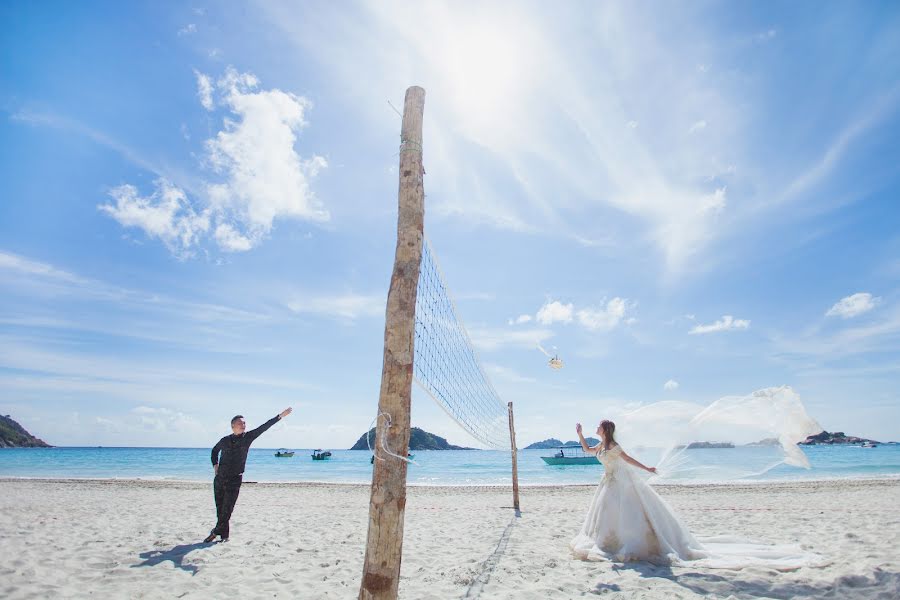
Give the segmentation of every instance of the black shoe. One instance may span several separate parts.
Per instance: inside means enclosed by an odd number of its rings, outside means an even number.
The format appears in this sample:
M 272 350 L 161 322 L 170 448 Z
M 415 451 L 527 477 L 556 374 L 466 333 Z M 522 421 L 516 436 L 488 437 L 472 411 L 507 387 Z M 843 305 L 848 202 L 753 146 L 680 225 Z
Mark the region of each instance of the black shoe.
M 230 539 L 227 537 L 221 537 L 220 541 L 222 542 L 226 542 Z
M 210 533 L 203 541 L 203 543 L 210 543 L 214 541 L 217 535 L 217 534 L 214 530 L 210 532 Z

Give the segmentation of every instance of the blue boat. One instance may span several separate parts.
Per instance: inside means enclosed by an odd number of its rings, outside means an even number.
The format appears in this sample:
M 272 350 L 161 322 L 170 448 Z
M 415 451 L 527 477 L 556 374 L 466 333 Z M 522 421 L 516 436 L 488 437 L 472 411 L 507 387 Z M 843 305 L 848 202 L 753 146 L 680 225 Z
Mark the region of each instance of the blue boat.
M 541 458 L 547 465 L 599 465 L 601 464 L 594 455 L 586 454 L 580 446 L 563 446 L 557 448 L 557 452 L 552 456 L 547 457 L 543 456 Z

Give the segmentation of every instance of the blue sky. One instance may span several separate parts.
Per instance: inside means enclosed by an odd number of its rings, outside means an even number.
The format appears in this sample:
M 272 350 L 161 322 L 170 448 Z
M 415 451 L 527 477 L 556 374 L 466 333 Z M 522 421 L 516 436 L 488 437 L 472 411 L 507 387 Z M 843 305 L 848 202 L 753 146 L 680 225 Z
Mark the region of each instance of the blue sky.
M 573 438 L 575 421 L 591 422 L 660 400 L 710 401 L 771 386 L 791 384 L 823 427 L 875 438 L 900 439 L 900 60 L 900 11 L 895 3 L 678 3 L 313 3 L 267 1 L 256 3 L 2 3 L 0 88 L 0 408 L 53 444 L 207 446 L 224 433 L 235 412 L 257 424 L 290 404 L 297 412 L 266 436 L 268 446 L 347 447 L 373 422 L 379 385 L 384 308 L 395 237 L 399 119 L 405 87 L 421 84 L 425 90 L 426 230 L 486 371 L 503 400 L 515 401 L 520 445 L 551 436 Z M 426 397 L 414 394 L 413 423 L 465 445 L 475 443 Z M 558 351 L 567 366 L 552 372 L 536 344 Z

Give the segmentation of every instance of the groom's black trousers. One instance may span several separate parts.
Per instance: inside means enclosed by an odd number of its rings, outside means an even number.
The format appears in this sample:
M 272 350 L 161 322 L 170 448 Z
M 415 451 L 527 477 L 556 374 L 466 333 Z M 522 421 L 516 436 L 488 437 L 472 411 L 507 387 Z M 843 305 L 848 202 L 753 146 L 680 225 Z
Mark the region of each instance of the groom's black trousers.
M 216 475 L 214 482 L 214 494 L 217 513 L 217 523 L 214 532 L 224 538 L 229 538 L 229 522 L 236 502 L 239 494 L 242 481 L 242 475 L 231 476 L 229 477 Z

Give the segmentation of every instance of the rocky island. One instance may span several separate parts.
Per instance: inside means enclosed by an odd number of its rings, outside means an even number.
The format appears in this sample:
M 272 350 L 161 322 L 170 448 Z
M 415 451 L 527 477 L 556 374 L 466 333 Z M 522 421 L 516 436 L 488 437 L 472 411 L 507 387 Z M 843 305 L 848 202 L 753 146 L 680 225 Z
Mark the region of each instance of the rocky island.
M 806 440 L 799 442 L 800 445 L 836 445 L 847 444 L 851 445 L 872 444 L 880 444 L 877 441 L 853 436 L 846 436 L 844 432 L 832 432 L 822 431 L 821 433 L 807 437 Z
M 445 438 L 436 435 L 425 431 L 414 426 L 411 430 L 409 449 L 410 451 L 433 450 L 471 450 L 472 448 L 465 447 L 449 444 Z M 349 450 L 368 450 L 370 443 L 374 450 L 375 444 L 375 435 L 376 429 L 372 428 L 367 434 L 363 434 Z M 367 443 L 367 436 L 370 438 Z
M 712 448 L 716 449 L 729 448 L 735 448 L 734 444 L 730 442 L 710 442 L 705 441 L 701 442 L 692 442 L 685 447 L 688 449 L 708 449 Z
M 761 446 L 778 446 L 782 443 L 776 438 L 766 438 L 759 441 L 746 444 L 746 446 L 756 447 Z
M 37 438 L 32 435 L 8 415 L 4 416 L 0 415 L 0 448 L 25 447 L 53 447 L 42 440 Z
M 564 443 L 556 438 L 550 438 L 542 441 L 533 443 L 523 449 L 554 449 L 565 446 L 580 446 L 579 441 L 568 441 Z M 593 446 L 599 443 L 598 439 L 591 437 L 587 437 L 586 440 L 589 445 Z

